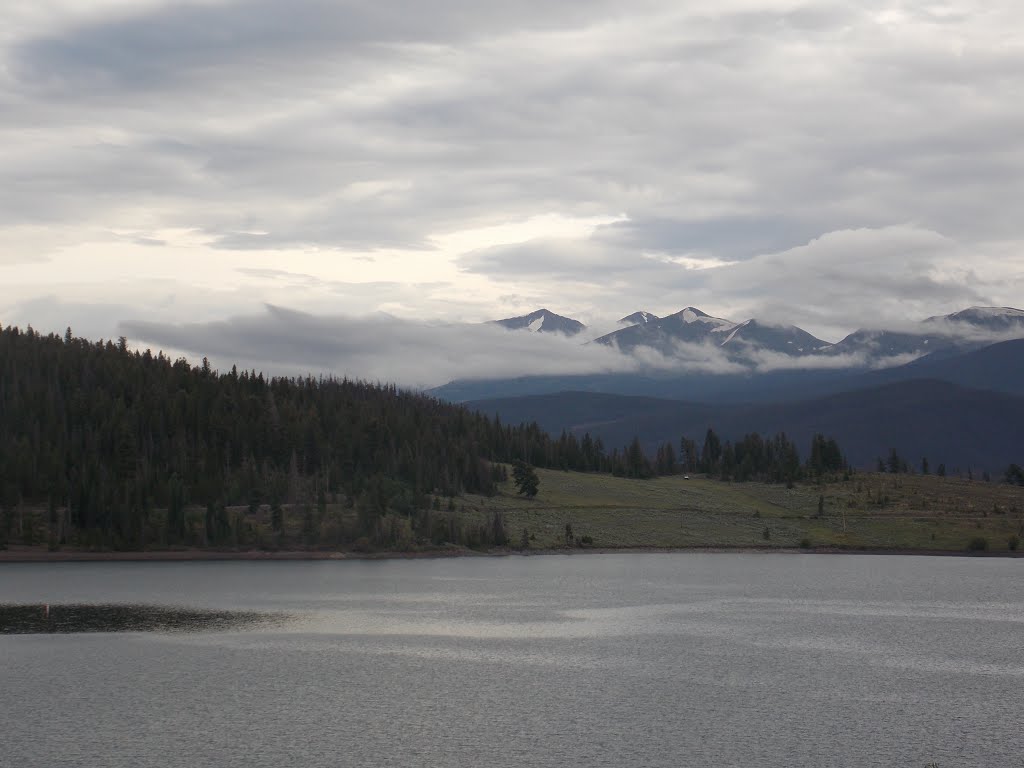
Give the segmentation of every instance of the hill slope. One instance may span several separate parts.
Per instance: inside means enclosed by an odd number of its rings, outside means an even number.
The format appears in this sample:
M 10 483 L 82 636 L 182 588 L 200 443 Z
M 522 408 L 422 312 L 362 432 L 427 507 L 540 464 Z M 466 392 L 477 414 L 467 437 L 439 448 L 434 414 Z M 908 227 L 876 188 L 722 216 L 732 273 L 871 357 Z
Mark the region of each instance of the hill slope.
M 508 421 L 536 420 L 541 427 L 556 434 L 564 430 L 601 437 L 608 446 L 622 446 L 637 434 L 647 446 L 666 441 L 677 442 L 682 435 L 700 440 L 708 428 L 713 428 L 725 439 L 736 440 L 751 432 L 766 434 L 785 432 L 801 446 L 806 446 L 817 431 L 834 437 L 855 466 L 871 466 L 894 447 L 914 465 L 927 456 L 934 468 L 941 461 L 949 466 L 1002 471 L 1009 464 L 1024 461 L 1024 398 L 967 388 L 935 380 L 915 380 L 798 402 L 746 405 L 699 404 L 649 398 L 578 392 L 480 401 L 468 404 L 486 414 L 497 414 Z
M 707 403 L 760 403 L 797 401 L 917 379 L 935 379 L 971 388 L 1024 396 L 1024 339 L 1001 342 L 966 351 L 947 347 L 901 366 L 871 371 L 860 369 L 798 369 L 739 374 L 679 373 L 598 374 L 569 376 L 533 376 L 502 380 L 476 381 L 455 381 L 431 391 L 434 395 L 455 402 L 461 402 L 575 391 L 599 392 L 619 395 L 652 397 Z
M 893 382 L 918 378 L 929 378 L 949 382 L 960 386 L 1018 395 L 1024 395 L 1024 338 L 994 344 L 960 354 L 937 353 L 914 361 L 904 366 L 871 373 L 851 382 L 852 384 Z

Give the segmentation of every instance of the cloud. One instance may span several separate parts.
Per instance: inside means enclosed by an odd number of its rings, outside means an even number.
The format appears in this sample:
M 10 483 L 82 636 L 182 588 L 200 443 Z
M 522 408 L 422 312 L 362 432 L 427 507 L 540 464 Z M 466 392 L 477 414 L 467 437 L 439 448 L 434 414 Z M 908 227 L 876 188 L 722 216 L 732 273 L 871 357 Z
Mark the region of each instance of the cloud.
M 457 263 L 467 272 L 502 277 L 540 277 L 581 282 L 648 273 L 662 274 L 670 264 L 667 260 L 607 247 L 593 240 L 537 239 L 521 243 L 496 246 L 466 253 L 459 258 Z
M 938 232 L 911 226 L 892 227 L 833 231 L 790 249 L 730 262 L 687 260 L 667 254 L 644 254 L 612 244 L 599 235 L 586 241 L 533 241 L 466 254 L 458 262 L 466 271 L 556 287 L 564 299 L 579 301 L 584 294 L 608 299 L 617 295 L 627 308 L 646 307 L 665 314 L 694 304 L 714 315 L 739 321 L 752 317 L 771 323 L 798 325 L 833 342 L 856 328 L 908 328 L 926 317 L 980 304 L 992 304 L 1023 286 L 1024 255 L 1001 254 L 1002 269 L 995 272 L 978 254 Z
M 486 276 L 496 281 L 513 282 L 541 304 L 589 308 L 588 321 L 614 331 L 617 319 L 638 310 L 669 314 L 688 304 L 699 304 L 710 269 L 725 263 L 710 259 L 690 258 L 661 253 L 643 253 L 617 246 L 596 236 L 585 240 L 545 238 L 482 249 L 464 254 L 457 260 L 458 266 L 467 273 Z
M 664 351 L 641 346 L 626 354 L 616 348 L 552 334 L 509 331 L 490 323 L 444 323 L 405 319 L 382 313 L 365 315 L 315 314 L 268 305 L 258 314 L 238 314 L 222 320 L 208 316 L 186 323 L 178 318 L 199 315 L 208 298 L 178 296 L 172 291 L 161 298 L 156 295 L 147 320 L 129 305 L 66 302 L 52 296 L 33 299 L 20 309 L 39 320 L 37 330 L 59 332 L 70 324 L 76 335 L 94 339 L 126 336 L 134 347 L 159 349 L 172 358 L 185 357 L 194 363 L 206 356 L 223 371 L 234 365 L 275 375 L 331 375 L 390 382 L 412 388 L 429 388 L 456 379 L 462 380 L 617 373 L 736 374 L 802 369 L 884 368 L 909 362 L 917 353 L 878 359 L 865 350 L 850 354 L 795 357 L 761 350 L 744 349 L 744 360 L 736 359 L 734 351 L 709 344 L 676 343 Z M 927 330 L 933 333 L 951 332 L 971 340 L 1013 338 L 1020 333 L 971 332 L 962 327 L 931 323 Z M 103 327 L 115 327 L 113 334 L 101 333 Z M 135 317 L 119 322 L 114 318 Z
M 263 313 L 207 323 L 168 324 L 137 321 L 123 323 L 121 329 L 135 344 L 155 344 L 186 351 L 197 357 L 206 356 L 225 368 L 233 363 L 279 374 L 299 375 L 322 372 L 354 378 L 397 382 L 408 387 L 438 386 L 454 378 L 467 379 L 552 374 L 576 374 L 636 370 L 637 362 L 607 347 L 582 346 L 579 342 L 558 335 L 508 331 L 492 324 L 444 324 L 410 321 L 383 314 L 364 316 L 316 316 L 268 305 Z
M 604 227 L 596 234 L 596 238 L 624 250 L 682 255 L 690 254 L 711 255 L 720 260 L 731 261 L 748 259 L 760 253 L 780 251 L 803 244 L 822 232 L 827 223 L 821 220 L 802 219 L 795 211 L 773 216 L 743 215 L 738 214 L 704 219 L 667 218 L 633 219 L 613 223 Z
M 685 373 L 737 374 L 750 373 L 750 367 L 733 360 L 723 349 L 711 344 L 697 344 L 675 341 L 669 349 L 662 351 L 651 347 L 639 346 L 630 351 L 630 355 L 636 362 L 639 370 Z
M 174 356 L 182 354 L 194 361 L 206 356 L 222 370 L 234 365 L 278 375 L 322 374 L 394 382 L 406 387 L 429 388 L 454 380 L 495 379 L 540 376 L 638 372 L 735 374 L 800 369 L 836 369 L 868 366 L 878 368 L 910 362 L 914 355 L 869 360 L 865 352 L 844 355 L 795 357 L 763 351 L 750 351 L 745 361 L 736 360 L 731 351 L 709 344 L 676 343 L 666 352 L 640 346 L 627 354 L 614 347 L 586 343 L 559 335 L 506 330 L 494 324 L 433 323 L 404 319 L 381 313 L 361 316 L 341 315 L 323 316 L 267 305 L 264 312 L 208 322 L 176 323 L 134 320 L 121 323 L 119 332 L 140 348 L 155 345 Z
M 64 90 L 71 96 L 83 85 L 123 89 L 167 88 L 201 79 L 213 71 L 235 70 L 243 65 L 308 66 L 311 60 L 326 57 L 344 61 L 384 45 L 457 43 L 482 34 L 490 35 L 510 27 L 534 29 L 582 23 L 609 3 L 570 0 L 555 7 L 537 0 L 520 0 L 488 6 L 463 0 L 441 0 L 422 10 L 394 0 L 380 0 L 376 2 L 303 0 L 284 6 L 272 0 L 238 0 L 226 2 L 172 3 L 128 8 L 26 40 L 14 47 L 14 59 L 20 79 Z M 273 75 L 273 68 L 260 74 Z
M 840 370 L 856 368 L 868 368 L 877 370 L 905 365 L 921 357 L 924 353 L 909 353 L 876 357 L 863 350 L 856 352 L 835 355 L 817 354 L 797 357 L 766 350 L 749 350 L 748 355 L 752 368 L 759 373 L 791 370 Z
M 99 302 L 90 300 L 89 286 L 80 287 L 76 293 L 35 295 L 9 307 L 0 307 L 4 325 L 32 326 L 41 333 L 63 333 L 67 327 L 71 327 L 75 336 L 95 340 L 115 338 L 121 334 L 120 325 L 127 319 L 147 318 L 164 322 L 173 322 L 175 318 L 190 317 L 201 322 L 207 322 L 217 315 L 217 305 L 239 305 L 239 298 L 227 292 L 198 292 L 181 285 L 169 283 L 146 285 L 142 297 L 133 290 L 122 291 L 110 290 L 107 301 Z M 146 303 L 146 309 L 139 309 L 142 302 Z M 182 352 L 181 348 L 174 348 L 176 352 Z
M 1024 288 L 1024 227 L 1015 202 L 1024 198 L 1023 51 L 1018 43 L 1024 7 L 967 0 L 942 9 L 923 0 L 901 3 L 897 13 L 884 2 L 731 0 L 618 4 L 600 2 L 440 2 L 272 0 L 77 4 L 46 0 L 18 5 L 0 32 L 0 112 L 0 307 L 45 293 L 70 304 L 122 303 L 110 286 L 159 276 L 204 289 L 205 270 L 186 271 L 168 231 L 189 233 L 189 249 L 224 274 L 227 293 L 250 291 L 247 306 L 233 301 L 197 310 L 225 320 L 252 313 L 264 301 L 323 313 L 379 309 L 450 320 L 495 315 L 499 296 L 516 296 L 516 312 L 533 303 L 572 308 L 590 322 L 642 309 L 666 314 L 690 303 L 738 320 L 753 315 L 794 322 L 821 336 L 837 338 L 861 325 L 905 322 L 979 303 L 1014 304 Z M 492 231 L 547 216 L 610 222 L 573 238 L 543 235 L 513 245 L 497 236 L 461 253 L 453 233 Z M 136 267 L 115 269 L 92 240 L 96 231 L 131 231 Z M 88 296 L 58 284 L 75 257 L 110 279 L 95 279 Z M 29 294 L 13 270 L 48 264 L 37 291 Z M 145 315 L 144 289 L 119 319 Z M 309 276 L 270 275 L 268 268 Z
M 872 2 L 857 8 L 835 1 L 803 9 L 787 3 L 635 4 L 625 16 L 612 3 L 476 3 L 448 0 L 423 7 L 400 2 L 249 2 L 161 4 L 60 24 L 13 42 L 5 51 L 10 80 L 5 93 L 13 118 L 4 134 L 19 150 L 6 156 L 5 176 L 18 179 L 20 194 L 5 199 L 7 215 L 65 221 L 111 214 L 140 198 L 166 208 L 160 216 L 203 229 L 224 248 L 248 250 L 312 243 L 332 247 L 426 247 L 433 230 L 554 210 L 579 215 L 626 213 L 631 223 L 608 234 L 644 250 L 703 252 L 728 260 L 784 249 L 833 230 L 910 223 L 961 239 L 1021 236 L 1014 210 L 1001 202 L 1020 198 L 1023 156 L 1015 139 L 1024 125 L 1016 94 L 1024 57 L 1017 47 L 999 44 L 1024 12 L 1005 9 L 938 19 L 926 3 L 906 3 L 904 22 L 880 24 Z
M 993 286 L 975 275 L 970 267 L 968 255 L 961 245 L 935 232 L 912 227 L 834 231 L 799 247 L 733 265 L 709 274 L 709 291 L 728 291 L 734 301 L 745 305 L 751 313 L 773 321 L 838 330 L 851 327 L 888 328 L 910 318 L 921 319 L 935 312 L 935 307 L 955 309 L 988 301 Z
M 380 313 L 366 316 L 319 316 L 268 305 L 261 314 L 238 316 L 219 321 L 196 323 L 133 321 L 122 323 L 119 330 L 137 347 L 152 345 L 185 353 L 193 360 L 206 357 L 224 369 L 234 364 L 279 375 L 327 374 L 372 380 L 393 381 L 408 387 L 427 388 L 451 381 L 529 376 L 640 372 L 748 374 L 752 367 L 732 359 L 727 351 L 710 344 L 676 343 L 667 353 L 642 346 L 626 354 L 611 346 L 584 343 L 556 334 L 537 334 L 526 331 L 510 331 L 493 324 L 445 324 L 407 320 Z M 764 372 L 784 367 L 840 367 L 863 364 L 863 359 L 848 357 L 819 360 L 805 359 L 801 365 L 783 357 L 765 354 L 755 358 L 755 368 Z

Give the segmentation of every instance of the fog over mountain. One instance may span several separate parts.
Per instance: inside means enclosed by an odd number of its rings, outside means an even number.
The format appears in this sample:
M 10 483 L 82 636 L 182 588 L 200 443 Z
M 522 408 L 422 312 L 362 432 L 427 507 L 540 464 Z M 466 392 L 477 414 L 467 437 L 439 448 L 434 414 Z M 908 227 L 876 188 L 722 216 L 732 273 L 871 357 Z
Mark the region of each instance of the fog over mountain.
M 558 391 L 560 376 L 605 375 L 629 377 L 707 375 L 757 376 L 784 371 L 863 371 L 898 366 L 946 350 L 956 354 L 1009 338 L 1024 338 L 1024 312 L 978 308 L 946 318 L 931 318 L 916 325 L 919 333 L 856 332 L 833 346 L 795 327 L 765 325 L 755 320 L 732 322 L 690 307 L 663 318 L 650 320 L 592 340 L 581 323 L 546 310 L 491 323 L 437 323 L 378 314 L 358 317 L 348 315 L 320 316 L 267 305 L 261 313 L 221 321 L 172 324 L 141 321 L 123 323 L 118 330 L 140 346 L 154 346 L 195 359 L 208 356 L 214 365 L 227 368 L 233 363 L 274 373 L 302 374 L 328 372 L 341 376 L 396 382 L 404 386 L 432 388 L 454 380 L 504 380 L 540 376 L 555 377 L 543 391 Z

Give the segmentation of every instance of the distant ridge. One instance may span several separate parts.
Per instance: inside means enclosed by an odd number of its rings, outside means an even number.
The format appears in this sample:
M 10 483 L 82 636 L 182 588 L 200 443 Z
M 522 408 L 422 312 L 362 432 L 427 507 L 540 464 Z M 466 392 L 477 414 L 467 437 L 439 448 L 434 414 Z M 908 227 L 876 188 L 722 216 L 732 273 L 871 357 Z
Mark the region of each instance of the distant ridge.
M 930 317 L 902 331 L 859 329 L 825 350 L 826 354 L 846 354 L 861 355 L 868 360 L 900 356 L 923 356 L 948 351 L 966 351 L 1011 337 L 1024 337 L 1024 310 L 1007 307 L 986 307 L 976 306 L 948 315 Z
M 818 431 L 836 438 L 855 467 L 868 468 L 895 447 L 912 466 L 919 466 L 922 458 L 927 456 L 933 469 L 942 462 L 950 469 L 1001 472 L 1011 463 L 1024 463 L 1024 397 L 966 388 L 944 381 L 917 379 L 795 402 L 746 405 L 708 404 L 587 392 L 577 392 L 477 401 L 466 405 L 485 414 L 498 414 L 506 423 L 533 420 L 555 436 L 563 430 L 602 438 L 608 448 L 623 447 L 635 434 L 649 448 L 667 440 L 676 443 L 682 435 L 701 441 L 708 428 L 713 428 L 725 440 L 737 441 L 750 432 L 769 434 L 784 432 L 804 447 Z
M 970 388 L 1024 396 L 1024 339 L 1003 342 L 965 351 L 941 350 L 903 365 L 880 370 L 850 369 L 781 370 L 757 374 L 663 373 L 657 376 L 634 373 L 523 377 L 489 381 L 456 381 L 435 389 L 435 396 L 459 402 L 555 393 L 569 390 L 712 403 L 744 403 L 791 402 L 915 379 L 930 378 Z
M 1008 307 L 972 307 L 948 315 L 931 317 L 898 330 L 860 329 L 831 345 L 794 326 L 769 324 L 753 319 L 738 324 L 691 306 L 663 318 L 641 311 L 625 317 L 623 321 L 646 319 L 589 342 L 614 347 L 629 355 L 646 346 L 662 354 L 665 364 L 638 364 L 633 370 L 611 373 L 523 375 L 497 379 L 454 380 L 430 391 L 438 397 L 458 402 L 575 390 L 715 402 L 743 403 L 799 400 L 917 378 L 932 378 L 984 390 L 1024 395 L 1024 310 Z M 545 318 L 546 309 L 501 322 L 509 327 L 559 328 L 558 321 Z

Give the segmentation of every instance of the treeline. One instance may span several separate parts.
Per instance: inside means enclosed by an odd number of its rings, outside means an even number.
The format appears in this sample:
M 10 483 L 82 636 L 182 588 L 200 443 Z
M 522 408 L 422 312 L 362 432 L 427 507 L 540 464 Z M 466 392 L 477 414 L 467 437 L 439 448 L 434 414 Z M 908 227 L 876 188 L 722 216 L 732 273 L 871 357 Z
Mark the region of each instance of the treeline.
M 506 540 L 499 520 L 469 524 L 456 513 L 455 498 L 464 493 L 492 494 L 507 475 L 505 464 L 521 461 L 533 466 L 643 478 L 685 472 L 702 472 L 725 479 L 788 482 L 846 466 L 835 442 L 816 436 L 806 466 L 785 434 L 768 439 L 752 434 L 735 443 L 724 442 L 710 429 L 701 446 L 685 438 L 648 456 L 638 440 L 609 453 L 600 439 L 566 433 L 553 438 L 535 424 L 507 425 L 460 407 L 390 386 L 330 378 L 268 378 L 254 371 L 214 372 L 206 360 L 197 366 L 159 354 L 130 350 L 126 340 L 90 342 L 67 332 L 62 336 L 9 327 L 0 329 L 0 540 L 34 541 L 37 521 L 53 547 L 65 544 L 128 548 L 178 544 L 232 546 L 260 545 L 260 530 L 269 528 L 280 542 L 339 545 L 365 539 L 376 545 L 398 546 L 415 541 L 493 544 Z M 45 521 L 24 512 L 28 508 L 45 509 Z
M 636 438 L 622 453 L 612 452 L 610 471 L 618 475 L 632 477 L 646 477 L 684 473 L 703 473 L 710 477 L 733 482 L 753 481 L 791 484 L 801 480 L 821 478 L 825 474 L 847 471 L 848 467 L 846 460 L 835 440 L 818 434 L 813 437 L 807 462 L 802 463 L 797 445 L 782 432 L 770 438 L 752 432 L 736 442 L 724 440 L 712 429 L 707 429 L 702 445 L 685 436 L 680 439 L 678 449 L 671 443 L 664 443 L 658 447 L 653 461 L 647 460 Z
M 944 463 L 940 463 L 933 469 L 928 457 L 922 457 L 920 463 L 916 468 L 893 447 L 885 460 L 878 456 L 876 463 L 876 469 L 878 473 L 900 474 L 914 474 L 918 471 L 923 475 L 934 474 L 939 477 L 947 477 L 947 468 Z M 1019 465 L 1011 463 L 1004 472 L 1002 481 L 1011 484 L 1024 485 L 1024 471 Z M 958 466 L 952 470 L 952 474 L 974 481 L 975 477 L 974 469 L 968 465 L 965 473 Z M 982 470 L 980 479 L 985 482 L 992 482 L 992 477 L 987 470 Z

